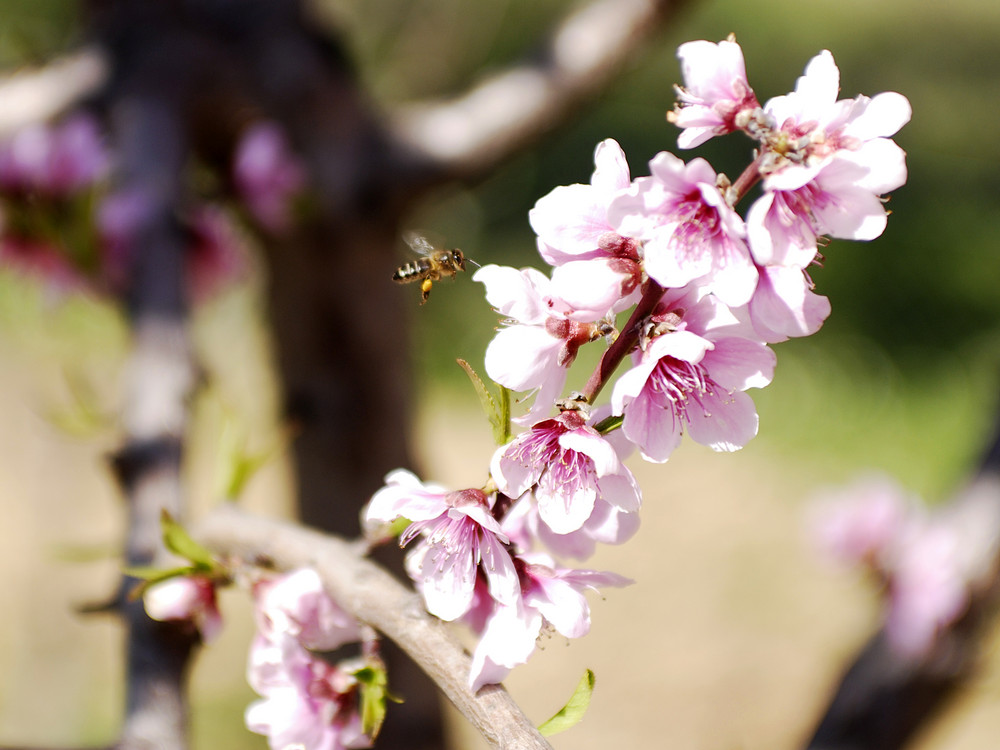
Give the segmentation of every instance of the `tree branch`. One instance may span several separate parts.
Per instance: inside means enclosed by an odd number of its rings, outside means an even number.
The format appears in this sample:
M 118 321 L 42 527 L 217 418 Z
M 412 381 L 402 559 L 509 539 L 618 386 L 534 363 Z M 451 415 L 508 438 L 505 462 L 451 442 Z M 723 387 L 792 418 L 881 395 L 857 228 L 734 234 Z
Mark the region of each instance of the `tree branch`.
M 31 124 L 47 121 L 70 109 L 97 92 L 107 79 L 109 72 L 108 62 L 98 48 L 86 48 L 37 69 L 26 69 L 0 79 L 0 136 L 4 136 Z
M 308 566 L 317 570 L 329 594 L 346 610 L 362 621 L 371 625 L 402 647 L 438 685 L 442 691 L 494 748 L 509 750 L 536 750 L 550 747 L 501 685 L 490 685 L 473 694 L 466 684 L 472 662 L 449 630 L 449 626 L 426 612 L 418 595 L 407 589 L 377 565 L 361 557 L 362 548 L 337 538 L 285 522 L 274 521 L 251 516 L 231 506 L 224 506 L 209 514 L 193 531 L 197 539 L 217 553 L 252 560 L 263 555 L 284 571 Z
M 184 270 L 184 239 L 174 217 L 174 207 L 180 200 L 186 140 L 180 118 L 171 103 L 155 90 L 124 87 L 112 98 L 110 114 L 118 152 L 123 188 L 145 197 L 148 207 L 132 241 L 127 298 L 134 343 L 126 376 L 123 418 L 126 442 L 113 458 L 113 466 L 129 506 L 125 561 L 128 568 L 165 563 L 160 520 L 162 510 L 182 518 L 181 455 L 187 417 L 187 399 L 195 379 L 187 327 Z M 188 623 L 155 621 L 148 617 L 141 601 L 130 601 L 127 593 L 137 581 L 125 576 L 119 600 L 128 631 L 126 713 L 118 750 L 184 750 L 187 746 L 186 676 L 190 657 L 199 639 L 196 629 Z
M 488 79 L 470 91 L 450 101 L 412 103 L 391 114 L 391 129 L 396 138 L 448 174 L 462 176 L 488 171 L 564 121 L 576 107 L 602 90 L 635 51 L 662 27 L 663 20 L 682 5 L 682 0 L 595 0 L 567 18 L 552 34 L 537 62 L 516 67 Z

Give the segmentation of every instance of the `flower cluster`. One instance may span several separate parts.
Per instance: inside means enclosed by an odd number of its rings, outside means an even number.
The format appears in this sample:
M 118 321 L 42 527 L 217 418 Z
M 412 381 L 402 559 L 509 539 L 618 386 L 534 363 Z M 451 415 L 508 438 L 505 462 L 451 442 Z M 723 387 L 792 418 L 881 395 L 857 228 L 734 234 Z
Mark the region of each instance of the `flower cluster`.
M 678 144 L 685 149 L 738 130 L 755 141 L 753 163 L 733 182 L 700 157 L 687 162 L 665 151 L 649 161 L 650 175 L 633 178 L 621 147 L 611 139 L 597 145 L 591 183 L 556 187 L 528 213 L 540 255 L 552 272 L 487 265 L 473 275 L 505 322 L 485 351 L 486 374 L 506 389 L 535 394 L 527 412 L 513 419 L 526 429 L 495 451 L 485 487 L 454 491 L 424 483 L 405 470 L 391 473 L 364 513 L 367 528 L 407 519 L 400 544 L 411 544 L 406 565 L 430 611 L 445 620 L 463 620 L 479 635 L 470 682 L 473 688 L 498 680 L 529 657 L 546 628 L 572 638 L 588 632 L 590 620 L 584 590 L 629 583 L 614 573 L 566 567 L 556 559 L 590 557 L 597 543 L 620 544 L 637 531 L 642 492 L 623 460 L 632 449 L 651 462 L 666 462 L 685 434 L 717 451 L 737 451 L 758 433 L 758 415 L 747 390 L 769 385 L 777 362 L 770 345 L 817 331 L 831 310 L 827 299 L 815 293 L 808 271 L 826 237 L 871 240 L 887 225 L 883 194 L 904 184 L 905 153 L 889 138 L 909 119 L 909 103 L 896 93 L 838 101 L 838 72 L 828 51 L 812 59 L 792 93 L 760 104 L 747 80 L 741 48 L 731 39 L 717 44 L 701 41 L 680 46 L 684 83 L 670 120 L 682 129 Z M 582 346 L 603 341 L 608 347 L 582 390 L 563 398 L 570 368 Z M 759 183 L 760 194 L 742 217 L 736 206 Z M 606 386 L 610 403 L 596 403 Z
M 966 613 L 974 590 L 987 585 L 998 542 L 995 534 L 997 510 L 991 501 L 986 503 L 969 502 L 946 511 L 930 512 L 918 499 L 905 493 L 892 478 L 873 476 L 856 481 L 852 486 L 817 497 L 810 509 L 809 526 L 814 541 L 826 555 L 841 562 L 860 564 L 873 573 L 884 594 L 884 628 L 889 645 L 903 656 L 923 657 L 934 647 L 939 635 Z
M 134 186 L 115 184 L 114 160 L 96 119 L 80 113 L 58 124 L 28 126 L 0 143 L 0 265 L 37 276 L 56 290 L 98 289 L 118 291 L 126 287 L 143 239 L 144 228 L 155 215 L 157 198 Z M 258 229 L 274 234 L 286 231 L 292 223 L 295 204 L 306 188 L 305 169 L 292 152 L 281 129 L 269 122 L 249 126 L 232 154 L 232 175 L 226 179 L 237 199 L 247 208 L 242 215 Z M 195 302 L 209 297 L 221 286 L 241 277 L 248 267 L 247 243 L 239 232 L 232 212 L 217 200 L 190 201 L 176 218 L 184 226 L 187 282 Z
M 421 593 L 429 612 L 449 622 L 463 618 L 481 636 L 469 681 L 473 689 L 502 680 L 513 667 L 528 660 L 545 622 L 567 637 L 579 637 L 589 630 L 589 609 L 582 591 L 604 585 L 620 586 L 629 582 L 616 574 L 562 569 L 547 557 L 520 554 L 494 515 L 499 509 L 490 503 L 498 496 L 474 489 L 451 492 L 434 485 L 425 485 L 409 471 L 397 470 L 387 476 L 386 485 L 374 495 L 365 512 L 365 523 L 369 528 L 404 518 L 411 522 L 400 539 L 401 546 L 418 539 L 407 555 L 406 567 Z
M 359 624 L 344 612 L 324 591 L 317 573 L 310 569 L 302 569 L 276 579 L 259 582 L 255 587 L 257 632 L 249 656 L 248 681 L 262 699 L 250 705 L 246 713 L 246 724 L 251 731 L 266 735 L 272 748 L 304 747 L 313 750 L 335 750 L 370 747 L 372 739 L 364 731 L 359 711 L 359 681 L 356 674 L 368 663 L 362 658 L 333 663 L 324 658 L 325 653 L 362 638 Z

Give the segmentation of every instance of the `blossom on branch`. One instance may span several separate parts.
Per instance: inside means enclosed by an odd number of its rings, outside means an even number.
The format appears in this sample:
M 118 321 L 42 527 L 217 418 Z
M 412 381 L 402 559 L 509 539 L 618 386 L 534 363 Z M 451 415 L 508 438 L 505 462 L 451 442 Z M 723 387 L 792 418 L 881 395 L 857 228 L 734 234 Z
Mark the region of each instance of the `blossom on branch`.
M 110 157 L 99 133 L 97 122 L 91 117 L 79 115 L 56 125 L 35 125 L 22 129 L 0 146 L 0 190 L 16 193 L 36 193 L 48 198 L 65 198 L 73 193 L 89 187 L 106 176 L 110 167 Z
M 486 285 L 486 298 L 507 320 L 508 325 L 500 330 L 488 346 L 485 358 L 486 371 L 494 381 L 514 391 L 537 391 L 532 408 L 518 422 L 530 423 L 549 410 L 554 400 L 561 394 L 569 367 L 575 359 L 580 346 L 600 338 L 608 328 L 590 319 L 591 311 L 577 312 L 554 293 L 553 282 L 540 272 L 532 268 L 518 269 L 490 264 L 478 270 L 472 279 Z
M 303 648 L 324 651 L 332 650 L 346 643 L 360 640 L 361 635 L 357 621 L 345 612 L 326 592 L 316 570 L 304 568 L 271 580 L 265 580 L 255 585 L 256 612 L 258 631 L 266 638 L 273 640 L 283 636 L 292 636 Z
M 577 184 L 558 187 L 537 201 L 529 213 L 529 222 L 538 236 L 539 253 L 545 261 L 554 266 L 553 283 L 555 294 L 576 311 L 590 310 L 590 319 L 595 320 L 609 312 L 619 312 L 636 303 L 642 278 L 639 244 L 633 239 L 619 234 L 608 221 L 607 210 L 615 196 L 630 185 L 629 169 L 623 152 L 617 142 L 608 138 L 595 148 L 595 169 L 589 185 Z
M 590 610 L 583 592 L 588 589 L 595 590 L 602 586 L 627 586 L 633 581 L 614 573 L 560 568 L 547 556 L 536 554 L 519 556 L 517 562 L 522 595 L 514 604 L 506 605 L 497 603 L 485 622 L 479 642 L 473 654 L 473 662 L 469 680 L 473 691 L 485 685 L 502 681 L 514 666 L 525 663 L 534 651 L 539 636 L 546 630 L 553 630 L 568 638 L 576 638 L 588 634 L 590 626 Z
M 613 413 L 624 416 L 623 431 L 626 437 L 638 446 L 644 458 L 656 462 L 665 462 L 679 443 L 683 432 L 687 431 L 695 441 L 719 451 L 736 451 L 756 434 L 758 419 L 752 400 L 743 391 L 750 387 L 765 387 L 773 376 L 775 356 L 765 344 L 747 336 L 748 331 L 718 299 L 697 289 L 668 291 L 652 317 L 651 328 L 644 345 L 634 356 L 634 366 L 620 377 L 614 387 L 612 401 Z
M 708 161 L 698 158 L 686 164 L 671 153 L 661 152 L 650 163 L 651 176 L 636 179 L 630 188 L 616 197 L 607 212 L 610 220 L 623 234 L 643 240 L 645 272 L 664 288 L 680 288 L 694 282 L 712 292 L 728 305 L 742 305 L 750 299 L 757 281 L 757 272 L 745 241 L 746 231 L 743 220 L 728 204 L 718 186 L 718 177 Z
M 538 423 L 495 452 L 491 465 L 491 474 L 500 491 L 516 499 L 532 488 L 540 519 L 555 534 L 567 534 L 581 529 L 592 517 L 599 499 L 624 513 L 636 513 L 641 505 L 641 493 L 633 474 L 620 462 L 614 447 L 589 425 L 579 411 L 565 410 L 556 417 Z
M 850 100 L 839 100 L 839 72 L 831 54 L 825 50 L 811 60 L 792 93 L 769 100 L 762 109 L 769 127 L 759 133 L 764 149 L 760 167 L 765 192 L 747 214 L 749 242 L 758 263 L 806 266 L 816 253 L 816 236 L 823 235 L 856 240 L 871 240 L 881 235 L 886 225 L 886 212 L 879 197 L 901 186 L 906 180 L 905 154 L 890 138 L 910 119 L 911 109 L 906 98 L 891 91 L 871 98 L 862 95 Z
M 715 44 L 704 40 L 688 42 L 678 48 L 677 56 L 681 60 L 684 86 L 677 86 L 678 107 L 667 115 L 668 120 L 683 130 L 678 137 L 678 146 L 684 149 L 693 148 L 716 136 L 738 130 L 737 120 L 740 114 L 759 109 L 759 104 L 747 78 L 742 50 L 732 37 Z
M 248 707 L 244 720 L 249 730 L 267 736 L 272 750 L 282 750 L 294 746 L 310 750 L 336 750 L 371 747 L 371 739 L 364 731 L 360 715 L 359 682 L 354 673 L 365 666 L 365 659 L 353 659 L 334 664 L 325 660 L 321 654 L 363 638 L 359 624 L 342 610 L 326 593 L 317 573 L 311 569 L 302 569 L 255 585 L 257 633 L 252 643 L 248 659 L 247 678 L 250 685 L 262 698 Z
M 513 603 L 519 596 L 517 576 L 506 544 L 510 541 L 491 514 L 491 507 L 486 495 L 476 488 L 450 492 L 432 485 L 424 485 L 410 472 L 400 469 L 387 474 L 386 485 L 373 496 L 365 512 L 365 523 L 389 523 L 401 517 L 412 521 L 400 538 L 400 547 L 416 539 L 420 540 L 406 557 L 407 570 L 423 595 L 428 611 L 444 620 L 454 620 L 465 614 L 472 606 L 477 576 L 481 570 L 488 583 L 491 596 L 501 603 Z
M 152 619 L 160 621 L 180 621 L 189 620 L 195 624 L 203 642 L 207 643 L 215 639 L 221 631 L 223 621 L 218 608 L 215 583 L 207 576 L 190 575 L 177 576 L 149 585 L 143 593 L 143 602 L 146 612 Z

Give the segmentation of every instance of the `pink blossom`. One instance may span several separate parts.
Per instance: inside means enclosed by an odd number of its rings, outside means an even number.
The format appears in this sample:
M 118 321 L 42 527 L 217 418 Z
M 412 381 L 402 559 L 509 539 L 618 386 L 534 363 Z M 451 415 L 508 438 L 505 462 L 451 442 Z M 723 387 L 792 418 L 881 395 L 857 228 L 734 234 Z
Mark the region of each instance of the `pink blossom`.
M 905 172 L 901 174 L 899 159 L 888 154 L 899 149 L 887 139 L 910 120 L 911 110 L 907 99 L 896 92 L 887 92 L 872 98 L 860 96 L 850 100 L 839 100 L 839 72 L 830 52 L 824 50 L 809 62 L 793 93 L 770 99 L 763 108 L 775 125 L 774 131 L 767 139 L 776 160 L 765 172 L 770 175 L 786 169 L 794 171 L 811 168 L 838 151 L 859 151 L 878 141 L 877 149 L 884 149 L 882 156 L 889 157 L 882 178 L 887 184 L 900 183 L 905 177 Z M 871 165 L 873 171 L 880 172 L 876 158 Z
M 901 530 L 914 505 L 912 499 L 904 494 L 899 486 L 887 477 L 874 476 L 862 480 L 843 490 L 827 493 L 817 498 L 810 511 L 808 521 L 812 535 L 822 550 L 836 559 L 851 562 L 868 562 L 874 564 L 885 555 Z
M 746 232 L 743 221 L 729 205 L 716 185 L 717 175 L 704 159 L 696 159 L 686 164 L 671 153 L 661 152 L 650 163 L 651 176 L 634 180 L 631 188 L 615 198 L 608 211 L 609 220 L 621 233 L 643 240 L 645 254 L 644 267 L 649 276 L 666 288 L 681 288 L 692 282 L 706 287 L 728 305 L 743 305 L 750 299 L 757 281 L 757 272 L 744 239 Z
M 906 181 L 905 153 L 889 138 L 910 119 L 910 107 L 905 97 L 890 91 L 871 98 L 860 96 L 852 100 L 838 100 L 840 74 L 829 52 L 824 50 L 808 64 L 793 93 L 769 100 L 763 109 L 772 128 L 761 133 L 767 151 L 761 167 L 765 192 L 748 214 L 749 243 L 759 264 L 807 264 L 815 253 L 815 235 L 828 235 L 846 239 L 869 240 L 879 236 L 886 226 L 886 213 L 879 196 L 899 187 Z
M 638 509 L 627 511 L 608 502 L 601 497 L 597 498 L 590 516 L 578 530 L 563 534 L 554 532 L 540 517 L 538 504 L 529 493 L 521 497 L 510 509 L 504 517 L 501 526 L 516 547 L 526 551 L 533 550 L 538 542 L 555 555 L 561 558 L 587 559 L 595 553 L 597 543 L 616 545 L 624 543 L 634 536 L 640 525 Z
M 924 655 L 931 647 L 938 633 L 953 622 L 965 611 L 969 601 L 968 580 L 962 567 L 961 540 L 954 527 L 922 519 L 911 524 L 898 538 L 892 559 L 888 561 L 889 583 L 889 599 L 885 627 L 890 644 L 902 654 Z
M 548 263 L 555 266 L 572 261 L 589 260 L 615 254 L 637 260 L 634 247 L 622 246 L 621 238 L 607 220 L 607 207 L 618 192 L 629 187 L 630 181 L 629 170 L 625 155 L 616 141 L 607 138 L 595 148 L 595 169 L 589 185 L 579 184 L 558 187 L 537 201 L 534 208 L 529 211 L 529 222 L 538 236 L 539 252 Z M 619 240 L 612 248 L 612 239 L 606 235 L 618 236 Z
M 999 543 L 995 529 L 1000 512 L 992 495 L 970 494 L 946 510 L 930 513 L 888 477 L 875 477 L 859 481 L 846 490 L 821 496 L 808 516 L 814 535 L 824 550 L 838 558 L 862 563 L 876 574 L 886 595 L 884 628 L 889 647 L 907 657 L 924 657 L 939 642 L 939 636 L 964 616 L 974 591 L 990 584 Z
M 804 271 L 794 266 L 768 266 L 758 268 L 758 284 L 753 297 L 745 309 L 758 339 L 767 343 L 778 343 L 793 337 L 803 337 L 817 332 L 831 312 L 829 298 L 814 293 L 812 283 Z
M 736 119 L 739 114 L 759 107 L 756 97 L 747 80 L 742 50 L 735 40 L 729 39 L 715 44 L 704 40 L 688 42 L 679 46 L 677 54 L 682 63 L 684 87 L 676 87 L 679 101 L 676 110 L 668 114 L 668 119 L 684 130 L 678 137 L 678 147 L 687 149 L 698 146 L 715 136 L 738 130 Z
M 230 214 L 219 205 L 207 204 L 197 208 L 191 215 L 191 241 L 187 256 L 187 282 L 195 301 L 200 302 L 207 300 L 226 286 L 232 284 L 245 275 L 249 267 L 248 254 L 246 242 Z
M 696 291 L 680 290 L 667 293 L 654 314 L 652 337 L 635 357 L 635 365 L 621 376 L 615 385 L 612 397 L 613 413 L 624 415 L 623 430 L 626 437 L 638 446 L 644 458 L 657 462 L 666 461 L 686 430 L 694 440 L 718 451 L 738 450 L 756 434 L 758 418 L 752 401 L 743 391 L 748 388 L 766 386 L 772 378 L 775 361 L 774 354 L 766 345 L 743 335 L 746 331 L 728 309 L 713 297 Z
M 187 219 L 189 244 L 186 257 L 186 280 L 195 301 L 202 302 L 218 292 L 221 288 L 238 280 L 248 269 L 248 257 L 245 240 L 227 211 L 214 203 L 194 207 Z M 102 272 L 105 281 L 115 288 L 126 284 L 132 266 L 136 245 L 147 222 L 151 220 L 154 207 L 150 197 L 137 189 L 110 194 L 102 203 L 97 214 L 97 223 L 104 254 Z
M 386 485 L 373 496 L 365 513 L 366 523 L 379 522 L 388 523 L 401 517 L 412 521 L 400 538 L 401 547 L 418 537 L 420 541 L 407 556 L 407 566 L 424 598 L 428 611 L 444 620 L 454 620 L 466 613 L 472 604 L 477 574 L 481 570 L 486 577 L 491 595 L 500 602 L 511 603 L 519 597 L 517 577 L 506 545 L 509 541 L 492 515 L 486 495 L 477 488 L 448 493 L 433 486 L 424 486 L 410 471 L 396 470 L 386 476 Z
M 195 624 L 204 642 L 210 642 L 216 638 L 222 627 L 222 619 L 217 605 L 216 588 L 213 581 L 203 576 L 192 575 L 173 577 L 149 586 L 144 593 L 143 602 L 147 613 L 152 619 L 162 621 L 179 621 L 190 620 Z
M 585 636 L 590 627 L 590 610 L 583 592 L 588 589 L 595 590 L 601 586 L 625 586 L 633 582 L 615 573 L 560 568 L 548 557 L 540 555 L 518 557 L 522 596 L 514 605 L 497 605 L 486 623 L 475 651 L 469 681 L 474 692 L 484 685 L 501 682 L 513 667 L 526 662 L 533 652 L 538 638 L 544 628 L 550 628 L 568 638 Z
M 637 301 L 641 279 L 638 243 L 617 233 L 607 220 L 607 208 L 614 196 L 630 184 L 629 169 L 623 152 L 615 140 L 607 139 L 599 144 L 595 151 L 595 169 L 589 185 L 577 184 L 558 187 L 539 200 L 529 214 L 529 220 L 538 237 L 539 252 L 546 261 L 556 267 L 553 277 L 556 294 L 578 312 L 587 310 L 592 321 L 610 312 L 620 312 Z
M 515 499 L 533 487 L 540 518 L 555 534 L 567 534 L 580 529 L 590 518 L 599 499 L 626 513 L 637 512 L 641 503 L 641 492 L 632 474 L 619 460 L 614 448 L 577 411 L 562 411 L 559 416 L 538 423 L 495 452 L 491 465 L 491 474 L 501 492 Z
M 64 197 L 78 190 L 88 187 L 105 176 L 109 170 L 110 161 L 94 119 L 82 114 L 55 125 L 33 125 L 19 131 L 0 147 L 0 187 L 7 191 L 37 192 L 54 197 Z
M 358 682 L 348 664 L 332 665 L 313 655 L 297 644 L 286 640 L 276 642 L 258 635 L 251 648 L 247 678 L 252 688 L 264 697 L 249 706 L 244 719 L 249 730 L 267 736 L 271 750 L 286 750 L 294 746 L 306 750 L 339 750 L 371 747 L 371 738 L 364 734 L 359 713 Z
M 507 319 L 508 326 L 500 330 L 488 346 L 485 357 L 486 371 L 493 380 L 515 391 L 537 390 L 533 406 L 528 414 L 515 421 L 530 423 L 549 410 L 553 401 L 561 394 L 569 367 L 575 359 L 580 346 L 601 337 L 602 327 L 589 322 L 580 322 L 569 305 L 554 294 L 551 281 L 540 272 L 530 268 L 519 270 L 509 267 L 487 265 L 477 271 L 472 280 L 485 284 L 487 300 Z
M 292 636 L 303 648 L 327 651 L 360 639 L 359 625 L 356 620 L 345 612 L 325 591 L 316 570 L 305 568 L 257 584 L 255 592 L 258 631 L 267 639 L 276 640 L 283 635 Z
M 876 184 L 871 178 L 874 172 L 864 162 L 865 158 L 878 151 L 889 151 L 882 160 L 884 165 L 894 158 L 901 163 L 903 158 L 902 150 L 874 145 L 863 152 L 838 152 L 814 167 L 783 171 L 765 182 L 766 191 L 750 208 L 747 218 L 747 230 L 751 249 L 756 261 L 761 264 L 794 265 L 805 268 L 816 255 L 818 236 L 823 235 L 852 240 L 871 240 L 881 235 L 887 223 L 887 214 L 879 194 L 900 186 L 905 179 L 905 168 L 899 181 Z
M 249 127 L 238 144 L 233 164 L 233 173 L 235 185 L 255 219 L 268 229 L 277 232 L 287 229 L 291 221 L 292 200 L 305 186 L 305 169 L 290 151 L 284 132 L 275 123 L 263 122 Z

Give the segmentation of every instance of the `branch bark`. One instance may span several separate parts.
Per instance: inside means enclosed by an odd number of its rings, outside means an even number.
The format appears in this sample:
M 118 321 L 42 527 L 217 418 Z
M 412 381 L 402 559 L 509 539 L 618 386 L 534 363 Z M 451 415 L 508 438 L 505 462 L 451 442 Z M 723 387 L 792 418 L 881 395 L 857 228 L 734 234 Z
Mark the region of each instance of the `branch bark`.
M 113 466 L 128 503 L 128 517 L 125 561 L 127 568 L 164 564 L 160 515 L 165 510 L 182 519 L 181 457 L 187 417 L 187 399 L 195 379 L 187 328 L 183 237 L 174 217 L 174 206 L 180 202 L 186 140 L 179 113 L 163 93 L 128 79 L 111 102 L 110 113 L 124 188 L 144 197 L 148 205 L 133 242 L 127 299 L 134 344 L 126 375 L 123 421 L 126 442 L 113 458 Z M 127 687 L 125 720 L 117 748 L 123 750 L 183 750 L 187 747 L 187 669 L 199 634 L 189 623 L 157 622 L 147 616 L 141 601 L 129 601 L 128 592 L 137 582 L 125 575 L 118 600 L 127 629 Z M 130 72 L 141 79 L 148 71 L 138 70 Z
M 318 571 L 329 594 L 347 611 L 393 640 L 435 681 L 442 691 L 493 747 L 505 750 L 538 750 L 551 747 L 532 725 L 501 685 L 486 686 L 474 695 L 466 685 L 472 661 L 451 633 L 448 625 L 425 612 L 418 595 L 407 589 L 377 565 L 361 557 L 362 547 L 300 526 L 251 516 L 231 506 L 224 506 L 212 512 L 195 527 L 194 536 L 218 554 L 253 560 L 262 555 L 284 571 L 310 566 Z
M 481 175 L 525 148 L 530 143 L 565 121 L 581 104 L 603 90 L 629 59 L 663 27 L 663 22 L 683 4 L 682 0 L 594 0 L 566 18 L 543 44 L 536 61 L 515 66 L 480 83 L 470 91 L 448 101 L 414 103 L 390 113 L 391 134 L 448 176 Z

